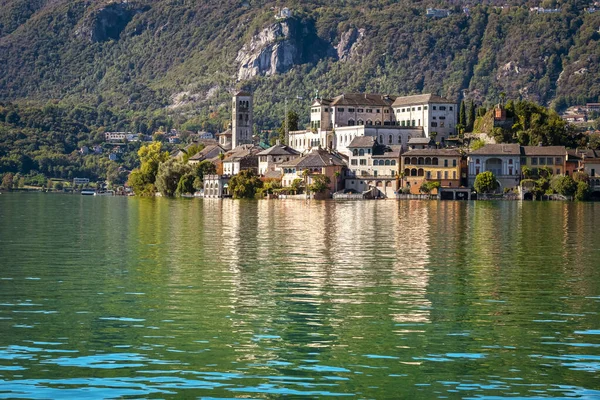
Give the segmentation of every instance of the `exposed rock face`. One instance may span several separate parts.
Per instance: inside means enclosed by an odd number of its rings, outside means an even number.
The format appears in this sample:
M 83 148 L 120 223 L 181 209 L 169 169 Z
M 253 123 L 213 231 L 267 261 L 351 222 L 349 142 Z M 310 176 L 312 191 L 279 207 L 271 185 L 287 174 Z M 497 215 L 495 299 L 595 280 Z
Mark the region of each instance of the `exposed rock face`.
M 363 28 L 360 29 L 352 28 L 341 35 L 340 41 L 339 42 L 335 49 L 337 52 L 338 59 L 343 61 L 353 57 L 353 56 L 357 54 L 358 47 L 359 47 L 364 37 L 365 29 Z
M 318 38 L 312 24 L 300 21 L 294 18 L 289 18 L 270 25 L 254 37 L 239 50 L 236 60 L 240 65 L 238 72 L 238 80 L 246 80 L 258 75 L 272 75 L 286 72 L 295 65 L 318 60 L 319 58 L 332 55 L 332 49 L 330 45 Z
M 120 3 L 111 3 L 90 13 L 76 31 L 76 35 L 82 37 L 89 39 L 92 43 L 107 41 L 111 39 L 118 40 L 121 33 L 136 13 L 145 11 L 148 8 L 137 8 L 126 2 Z

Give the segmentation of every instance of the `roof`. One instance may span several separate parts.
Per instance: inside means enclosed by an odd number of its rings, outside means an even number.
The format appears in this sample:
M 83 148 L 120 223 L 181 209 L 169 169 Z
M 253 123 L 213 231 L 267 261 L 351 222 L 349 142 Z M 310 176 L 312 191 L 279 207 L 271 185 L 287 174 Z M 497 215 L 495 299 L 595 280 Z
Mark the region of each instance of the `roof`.
M 386 145 L 388 146 L 380 145 L 376 145 L 373 152 L 372 158 L 399 158 L 402 152 L 402 145 Z
M 471 152 L 470 155 L 521 155 L 520 144 L 487 144 L 480 148 Z
M 591 159 L 596 158 L 600 158 L 600 151 L 595 150 L 591 149 L 568 149 L 567 151 L 569 159 L 574 160 Z
M 247 91 L 241 90 L 237 92 L 234 96 L 252 96 L 252 93 L 251 93 Z
M 408 144 L 409 145 L 430 145 L 428 144 L 432 142 L 432 140 L 433 139 L 424 137 L 422 138 L 417 137 L 409 139 Z
M 280 171 L 266 171 L 264 174 L 264 178 L 271 179 L 281 179 L 282 175 L 282 171 L 278 170 Z
M 331 99 L 319 98 L 317 98 L 313 100 L 312 106 L 326 105 L 330 105 L 332 101 Z
M 561 156 L 566 154 L 566 148 L 563 146 L 521 146 L 524 155 L 529 156 L 554 156 L 559 155 Z
M 209 145 L 188 159 L 193 161 L 197 160 L 201 161 L 205 159 L 209 159 L 219 155 L 219 153 L 224 153 L 224 149 L 223 149 L 218 145 Z
M 298 155 L 301 153 L 286 145 L 278 144 L 275 145 L 269 148 L 258 153 L 257 155 L 261 156 L 272 155 L 272 156 L 279 155 Z
M 349 93 L 340 95 L 334 98 L 331 104 L 333 106 L 391 106 L 395 98 L 394 96 L 378 94 L 360 93 Z
M 235 161 L 248 157 L 256 156 L 258 152 L 262 150 L 262 148 L 249 144 L 239 146 L 232 150 L 228 152 L 223 160 L 224 162 L 228 162 Z
M 226 131 L 216 134 L 216 136 L 220 136 L 224 135 L 226 136 L 230 136 L 232 135 L 232 131 L 231 129 L 227 129 Z
M 376 143 L 376 138 L 372 136 L 357 136 L 353 138 L 353 139 L 347 147 L 350 148 L 372 148 Z
M 415 95 L 409 96 L 397 97 L 392 105 L 393 107 L 417 104 L 432 103 L 439 103 L 456 104 L 456 102 L 452 100 L 446 99 L 436 95 L 430 94 L 422 94 L 420 95 Z
M 320 149 L 315 149 L 305 155 L 281 164 L 280 167 L 293 167 L 308 168 L 334 166 L 347 166 L 346 162 L 338 155 L 319 148 Z
M 422 156 L 427 156 L 448 157 L 459 157 L 462 155 L 458 149 L 413 149 L 415 150 L 410 150 L 402 154 L 403 157 Z

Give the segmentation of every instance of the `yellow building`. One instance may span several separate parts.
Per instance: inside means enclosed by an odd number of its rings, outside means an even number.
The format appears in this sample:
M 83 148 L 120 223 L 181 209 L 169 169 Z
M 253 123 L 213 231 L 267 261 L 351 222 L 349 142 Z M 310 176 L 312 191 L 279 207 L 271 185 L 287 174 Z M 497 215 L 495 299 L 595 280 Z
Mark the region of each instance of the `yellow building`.
M 564 175 L 566 170 L 566 164 L 567 152 L 565 146 L 521 146 L 521 168 L 526 167 L 531 168 L 533 175 L 537 175 L 540 168 L 546 167 L 550 169 L 553 175 Z
M 402 155 L 402 165 L 401 169 L 404 175 L 402 180 L 404 187 L 410 187 L 411 193 L 415 194 L 419 193 L 419 188 L 424 181 L 435 181 L 440 182 L 441 187 L 452 187 L 456 188 L 460 187 L 461 177 L 461 155 L 458 149 L 415 149 L 407 152 Z

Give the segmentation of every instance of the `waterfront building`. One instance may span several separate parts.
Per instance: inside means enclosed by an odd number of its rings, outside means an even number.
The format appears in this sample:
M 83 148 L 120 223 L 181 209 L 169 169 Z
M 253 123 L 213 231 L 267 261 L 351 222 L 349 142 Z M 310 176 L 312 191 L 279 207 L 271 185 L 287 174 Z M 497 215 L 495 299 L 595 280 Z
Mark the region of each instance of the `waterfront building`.
M 476 176 L 480 173 L 490 171 L 495 175 L 502 188 L 510 188 L 518 186 L 520 180 L 521 168 L 520 164 L 521 160 L 521 146 L 517 144 L 488 144 L 470 153 L 467 160 L 468 164 L 468 185 L 473 187 Z
M 449 100 L 433 94 L 424 94 L 422 95 L 406 96 L 396 98 L 392 105 L 394 112 L 396 124 L 402 127 L 408 126 L 417 127 L 422 127 L 425 137 L 434 139 L 435 141 L 443 143 L 448 137 L 454 135 L 456 130 L 457 116 L 456 117 L 457 105 L 455 101 Z
M 274 176 L 273 172 L 278 172 L 279 177 L 281 174 L 281 170 L 280 165 L 283 163 L 294 159 L 300 157 L 300 153 L 289 146 L 278 143 L 277 144 L 269 148 L 258 153 L 257 155 L 259 159 L 258 170 L 259 175 L 263 176 L 267 175 Z
M 347 164 L 346 160 L 340 154 L 319 148 L 315 148 L 306 154 L 286 162 L 281 163 L 280 166 L 283 172 L 282 181 L 282 186 L 289 187 L 295 179 L 302 179 L 306 185 L 310 185 L 313 181 L 313 175 L 320 174 L 329 177 L 330 181 L 327 193 L 324 193 L 324 197 L 329 197 L 330 193 L 341 189 L 341 179 L 344 175 L 346 170 Z M 336 171 L 340 175 L 337 176 Z
M 360 136 L 354 138 L 348 146 L 350 153 L 348 167 L 345 180 L 345 189 L 352 189 L 358 192 L 362 192 L 373 189 L 379 190 L 374 196 L 389 197 L 393 197 L 396 193 L 398 189 L 398 182 L 400 163 L 401 146 L 397 145 L 388 146 L 379 144 L 376 138 L 372 136 Z
M 528 167 L 532 169 L 533 175 L 538 175 L 539 169 L 545 167 L 549 168 L 553 175 L 564 175 L 566 172 L 566 165 L 567 151 L 564 146 L 521 146 L 521 168 Z
M 203 198 L 222 198 L 230 196 L 228 189 L 228 184 L 230 179 L 230 175 L 221 175 L 213 174 L 204 176 L 203 189 Z
M 411 194 L 419 194 L 421 185 L 426 181 L 431 182 L 439 182 L 441 188 L 457 188 L 461 186 L 461 180 L 466 177 L 466 172 L 463 171 L 462 155 L 458 149 L 440 149 L 431 148 L 427 149 L 418 149 L 410 150 L 402 154 L 402 165 L 403 177 L 402 182 L 403 186 L 410 188 Z

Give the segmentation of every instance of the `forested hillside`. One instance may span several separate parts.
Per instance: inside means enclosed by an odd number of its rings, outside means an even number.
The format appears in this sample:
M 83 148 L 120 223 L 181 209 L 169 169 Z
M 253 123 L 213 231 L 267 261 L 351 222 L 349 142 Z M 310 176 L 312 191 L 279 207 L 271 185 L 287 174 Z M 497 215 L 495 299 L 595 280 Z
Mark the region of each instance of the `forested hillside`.
M 178 124 L 219 130 L 227 119 L 230 93 L 241 86 L 255 92 L 257 126 L 268 129 L 280 124 L 285 96 L 306 122 L 307 106 L 316 89 L 325 97 L 355 90 L 399 94 L 431 92 L 457 99 L 464 96 L 478 103 L 494 103 L 502 91 L 511 99 L 522 98 L 557 107 L 597 100 L 600 89 L 600 14 L 583 11 L 591 1 L 465 1 L 371 0 L 316 1 L 152 0 L 111 1 L 55 0 L 0 0 L 0 101 L 45 103 L 54 99 L 65 105 L 104 107 L 126 115 L 144 128 L 156 113 L 167 114 Z M 427 18 L 426 7 L 449 8 L 453 13 L 445 18 Z M 292 9 L 293 17 L 282 21 L 274 18 L 280 6 Z M 537 6 L 561 8 L 559 13 L 541 14 L 529 9 Z

